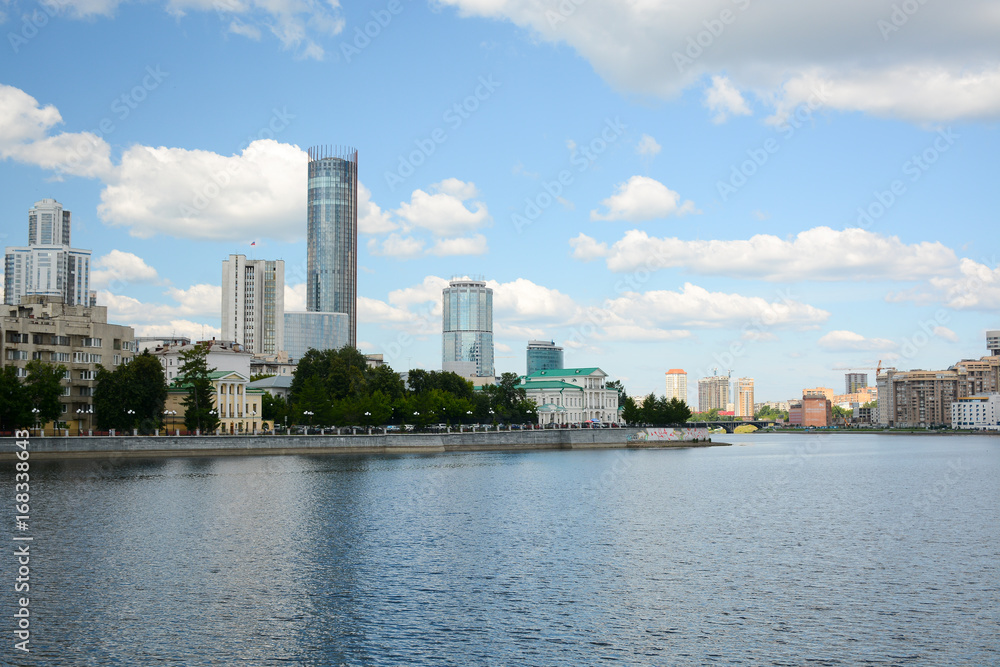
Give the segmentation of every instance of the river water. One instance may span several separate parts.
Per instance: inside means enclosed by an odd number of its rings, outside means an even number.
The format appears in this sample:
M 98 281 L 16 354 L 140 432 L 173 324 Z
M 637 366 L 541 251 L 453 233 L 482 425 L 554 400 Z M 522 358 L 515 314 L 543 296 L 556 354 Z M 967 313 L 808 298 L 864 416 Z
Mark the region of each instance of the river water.
M 734 446 L 697 449 L 458 453 L 433 455 L 249 457 L 31 463 L 31 654 L 13 651 L 14 586 L 4 585 L 2 664 L 75 665 L 730 665 L 1000 665 L 1000 438 L 983 436 L 779 435 L 721 436 Z M 0 564 L 9 583 L 17 576 L 12 547 Z M 13 464 L 4 464 L 4 489 L 13 496 Z M 11 515 L 0 535 L 11 546 Z

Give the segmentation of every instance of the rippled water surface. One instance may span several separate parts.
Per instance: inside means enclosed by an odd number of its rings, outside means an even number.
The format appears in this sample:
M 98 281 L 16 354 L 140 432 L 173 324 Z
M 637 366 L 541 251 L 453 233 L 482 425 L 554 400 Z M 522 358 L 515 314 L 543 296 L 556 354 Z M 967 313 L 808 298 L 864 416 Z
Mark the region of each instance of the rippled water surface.
M 846 665 L 1000 664 L 1000 438 L 972 436 L 759 435 L 724 437 L 735 446 L 704 449 L 575 451 L 348 457 L 248 457 L 97 462 L 32 462 L 32 649 L 27 660 L 0 646 L 0 661 L 46 665 L 517 665 L 649 664 Z M 10 620 L 16 595 L 4 585 L 3 617 Z M 17 565 L 5 546 L 1 566 L 9 582 Z M 4 464 L 4 487 L 12 496 L 13 464 Z M 10 516 L 0 537 L 11 545 Z

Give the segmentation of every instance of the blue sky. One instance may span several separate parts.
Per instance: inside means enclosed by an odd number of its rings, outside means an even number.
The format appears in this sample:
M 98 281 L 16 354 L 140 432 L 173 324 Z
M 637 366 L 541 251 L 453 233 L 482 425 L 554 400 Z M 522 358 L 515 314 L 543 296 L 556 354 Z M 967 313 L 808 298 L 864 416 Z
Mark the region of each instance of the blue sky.
M 0 4 L 0 230 L 5 246 L 26 244 L 26 212 L 36 200 L 53 196 L 74 214 L 73 245 L 94 250 L 95 285 L 112 321 L 133 325 L 139 335 L 219 336 L 221 261 L 231 253 L 286 261 L 286 309 L 304 309 L 305 149 L 316 144 L 354 145 L 360 154 L 359 343 L 365 352 L 382 352 L 395 369 L 440 367 L 440 289 L 451 276 L 482 275 L 494 286 L 497 371 L 523 372 L 527 339 L 552 339 L 565 347 L 568 366 L 600 366 L 634 393 L 663 392 L 665 370 L 684 367 L 691 385 L 716 368 L 756 379 L 756 400 L 786 400 L 813 386 L 843 387 L 843 367 L 938 368 L 985 353 L 984 331 L 1000 327 L 996 181 L 1000 103 L 1000 10 L 986 1 L 794 3 L 741 0 L 626 3 L 609 0 L 404 0 L 347 6 L 306 0 L 180 0 L 176 1 L 54 0 L 49 5 L 7 0 Z

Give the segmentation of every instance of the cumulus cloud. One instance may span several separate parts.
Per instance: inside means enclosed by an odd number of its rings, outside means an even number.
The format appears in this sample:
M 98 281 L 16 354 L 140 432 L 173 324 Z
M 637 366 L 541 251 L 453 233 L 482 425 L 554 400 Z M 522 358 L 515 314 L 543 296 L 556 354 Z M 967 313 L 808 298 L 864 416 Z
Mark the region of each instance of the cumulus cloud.
M 607 249 L 583 234 L 569 241 L 579 259 L 594 258 L 602 252 L 609 269 L 616 272 L 680 267 L 696 273 L 789 282 L 800 280 L 838 281 L 849 280 L 920 280 L 953 272 L 959 262 L 954 251 L 938 242 L 905 244 L 896 237 L 885 236 L 858 228 L 837 231 L 827 227 L 816 227 L 786 239 L 764 233 L 745 240 L 682 240 L 675 237 L 653 237 L 641 230 L 631 230 Z
M 368 250 L 372 255 L 398 258 L 403 259 L 419 257 L 423 255 L 425 242 L 411 236 L 403 236 L 397 233 L 393 233 L 380 241 L 375 239 L 368 240 Z
M 94 259 L 91 266 L 91 285 L 96 289 L 107 287 L 111 284 L 146 283 L 158 281 L 158 275 L 155 269 L 146 264 L 143 259 L 132 253 L 124 252 L 116 249 L 105 255 Z
M 890 302 L 912 301 L 918 305 L 940 304 L 955 310 L 968 310 L 993 311 L 1000 310 L 1000 266 L 994 268 L 967 258 L 962 258 L 957 264 L 956 271 L 946 272 L 930 277 L 927 282 L 909 290 L 888 293 L 886 300 Z
M 417 228 L 425 230 L 436 236 L 443 237 L 450 237 L 477 230 L 491 223 L 492 219 L 485 204 L 478 201 L 471 201 L 468 207 L 465 202 L 475 197 L 478 193 L 474 185 L 451 178 L 431 187 L 438 192 L 432 194 L 420 189 L 413 191 L 410 202 L 403 202 L 394 213 L 404 221 L 404 230 Z
M 607 211 L 602 213 L 595 209 L 590 212 L 590 220 L 612 220 L 641 221 L 666 217 L 672 214 L 681 215 L 694 211 L 694 204 L 690 200 L 680 203 L 680 195 L 654 179 L 637 175 L 632 177 L 626 182 L 618 185 L 615 194 L 600 203 Z
M 300 283 L 291 285 L 286 282 L 284 292 L 284 308 L 286 312 L 301 312 L 306 310 L 307 306 L 307 301 L 305 283 Z
M 441 0 L 442 4 L 457 8 L 461 16 L 479 16 L 509 21 L 528 30 L 541 40 L 567 43 L 590 62 L 599 75 L 621 91 L 669 98 L 714 76 L 726 76 L 735 91 L 754 91 L 756 98 L 780 107 L 794 106 L 810 88 L 823 84 L 832 108 L 924 121 L 1000 116 L 1000 56 L 994 47 L 1000 18 L 991 0 L 955 0 L 950 3 L 919 3 L 918 11 L 901 26 L 893 24 L 891 3 L 851 0 L 835 3 L 806 3 L 790 0 L 756 3 L 742 0 L 710 6 L 696 0 L 621 3 L 608 0 L 556 5 L 526 0 Z
M 751 111 L 742 94 L 733 85 L 726 76 L 712 76 L 712 86 L 706 90 L 704 103 L 707 108 L 715 114 L 712 119 L 717 124 L 725 122 L 730 115 L 751 115 Z
M 371 198 L 371 191 L 359 181 L 358 186 L 358 233 L 371 235 L 387 233 L 398 229 L 398 225 L 392 221 L 390 213 L 381 209 Z
M 198 284 L 185 289 L 170 288 L 163 294 L 170 297 L 175 303 L 145 302 L 130 296 L 115 293 L 106 289 L 98 290 L 98 303 L 108 307 L 108 322 L 127 324 L 134 327 L 136 334 L 144 336 L 169 335 L 187 336 L 196 339 L 221 335 L 220 329 L 216 326 L 221 314 L 221 286 L 216 285 Z M 209 320 L 209 325 L 190 318 L 200 317 Z
M 637 154 L 644 156 L 653 157 L 660 153 L 661 149 L 661 145 L 651 136 L 647 134 L 643 134 L 640 139 L 635 149 Z
M 488 244 L 485 236 L 480 233 L 471 237 L 462 237 L 446 239 L 440 239 L 435 242 L 434 246 L 430 248 L 428 252 L 433 255 L 438 256 L 475 255 L 482 255 L 488 253 Z
M 573 249 L 572 256 L 577 259 L 584 261 L 590 261 L 598 258 L 607 257 L 608 253 L 608 243 L 600 242 L 582 233 L 577 236 L 569 241 L 570 245 Z
M 935 336 L 942 338 L 950 342 L 959 343 L 959 336 L 952 330 L 943 326 L 937 326 L 932 331 Z
M 828 351 L 838 352 L 857 351 L 879 351 L 888 352 L 899 348 L 898 344 L 892 340 L 880 338 L 869 338 L 851 331 L 843 330 L 834 330 L 824 335 L 817 341 L 819 346 Z

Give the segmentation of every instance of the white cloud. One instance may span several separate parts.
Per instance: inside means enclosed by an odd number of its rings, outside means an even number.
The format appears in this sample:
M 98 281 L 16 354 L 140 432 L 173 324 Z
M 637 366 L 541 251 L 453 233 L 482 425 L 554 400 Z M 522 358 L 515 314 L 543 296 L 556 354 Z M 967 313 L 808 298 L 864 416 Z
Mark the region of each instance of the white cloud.
M 647 134 L 643 134 L 638 143 L 635 150 L 637 154 L 645 156 L 653 157 L 660 153 L 661 149 L 661 145 L 651 136 Z
M 196 315 L 221 317 L 221 304 L 222 298 L 221 285 L 197 284 L 186 289 L 170 288 L 165 292 L 180 305 L 175 309 L 176 313 L 189 316 Z
M 403 259 L 418 257 L 424 254 L 425 242 L 410 236 L 403 236 L 397 233 L 393 233 L 381 241 L 374 239 L 368 241 L 368 252 L 374 255 L 392 257 Z
M 438 256 L 477 255 L 482 255 L 488 253 L 488 247 L 486 237 L 480 234 L 470 237 L 462 237 L 447 239 L 440 239 L 435 242 L 434 246 L 430 248 L 428 252 L 433 255 Z
M 414 228 L 425 229 L 435 236 L 450 237 L 476 230 L 491 223 L 492 219 L 485 204 L 478 201 L 471 201 L 468 208 L 464 202 L 478 195 L 474 185 L 452 178 L 434 185 L 438 192 L 431 194 L 419 189 L 413 191 L 410 202 L 403 202 L 394 213 L 405 221 L 404 230 L 408 231 Z
M 203 324 L 187 318 L 204 317 L 214 322 L 219 321 L 221 306 L 221 286 L 198 284 L 186 289 L 168 289 L 165 294 L 173 298 L 176 303 L 170 304 L 144 302 L 132 297 L 114 293 L 105 289 L 98 291 L 98 303 L 108 307 L 108 322 L 132 325 L 138 335 L 173 335 L 188 336 L 194 339 L 221 335 L 219 328 L 213 324 Z
M 730 115 L 752 115 L 750 109 L 741 93 L 735 88 L 726 76 L 712 76 L 712 86 L 706 90 L 704 103 L 707 108 L 716 115 L 711 119 L 717 124 L 725 122 Z
M 437 309 L 437 315 L 441 314 L 441 302 L 443 289 L 447 287 L 449 283 L 447 279 L 435 276 L 429 275 L 418 285 L 394 290 L 389 293 L 388 300 L 393 305 L 407 308 L 415 305 L 426 307 L 429 302 Z
M 142 324 L 134 326 L 135 336 L 151 337 L 155 336 L 162 337 L 173 337 L 182 336 L 187 337 L 194 341 L 214 338 L 221 339 L 221 329 L 217 327 L 183 319 L 175 319 L 163 323 L 155 324 Z
M 746 240 L 704 240 L 686 241 L 673 237 L 652 237 L 640 230 L 630 230 L 606 251 L 608 269 L 617 272 L 682 267 L 695 273 L 788 282 L 799 280 L 841 281 L 850 280 L 917 280 L 952 272 L 959 262 L 954 252 L 939 242 L 903 243 L 896 237 L 885 236 L 857 228 L 838 231 L 825 227 L 815 227 L 788 239 L 762 234 Z M 570 241 L 574 247 L 593 248 L 591 242 L 578 237 Z
M 867 338 L 857 333 L 845 330 L 834 330 L 824 335 L 818 341 L 818 345 L 828 351 L 838 352 L 855 351 L 882 351 L 887 352 L 899 348 L 898 344 L 892 340 L 879 338 Z
M 358 231 L 362 234 L 383 234 L 398 229 L 398 225 L 392 221 L 390 213 L 381 209 L 371 198 L 371 191 L 359 181 L 358 186 Z
M 92 261 L 91 284 L 95 289 L 105 288 L 113 283 L 118 284 L 157 282 L 158 278 L 156 270 L 145 263 L 143 259 L 132 253 L 124 252 L 116 249 Z
M 577 259 L 584 261 L 590 261 L 597 258 L 606 257 L 608 254 L 608 247 L 607 243 L 597 241 L 581 232 L 578 236 L 569 241 L 570 245 L 573 249 L 572 256 Z
M 493 302 L 495 313 L 495 321 L 507 319 L 519 321 L 565 322 L 571 320 L 580 310 L 571 297 L 557 290 L 545 287 L 523 278 L 519 278 L 511 282 L 503 283 L 488 280 L 486 284 L 494 290 Z
M 665 217 L 672 214 L 682 215 L 694 211 L 694 204 L 689 200 L 681 204 L 680 195 L 654 179 L 637 175 L 631 177 L 627 182 L 619 184 L 615 194 L 600 203 L 608 210 L 605 214 L 593 209 L 590 214 L 590 220 L 616 220 L 639 221 Z
M 937 326 L 932 330 L 933 334 L 948 341 L 956 343 L 960 340 L 957 334 L 949 328 L 942 326 Z
M 1000 310 L 1000 266 L 993 268 L 967 258 L 963 258 L 957 264 L 956 271 L 942 272 L 929 278 L 926 283 L 905 291 L 888 293 L 886 300 L 890 302 L 911 301 L 919 305 L 938 303 L 955 310 L 974 310 L 993 311 Z
M 948 3 L 918 3 L 916 12 L 897 31 L 891 22 L 894 5 L 866 0 L 846 0 L 836 3 L 805 3 L 795 0 L 752 3 L 746 0 L 710 5 L 694 0 L 623 3 L 607 0 L 559 5 L 525 0 L 441 0 L 442 4 L 456 7 L 462 16 L 481 16 L 510 21 L 545 41 L 567 43 L 591 63 L 598 74 L 622 91 L 670 98 L 714 75 L 726 75 L 736 90 L 754 90 L 758 98 L 788 108 L 813 83 L 824 82 L 828 87 L 830 106 L 847 111 L 859 111 L 924 121 L 1000 115 L 1000 57 L 995 46 L 1000 17 L 992 0 L 954 0 Z
M 300 283 L 292 285 L 286 283 L 284 291 L 284 310 L 287 312 L 302 312 L 306 310 L 307 306 L 305 283 Z

